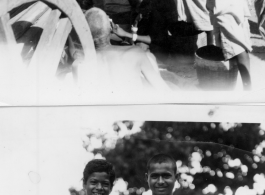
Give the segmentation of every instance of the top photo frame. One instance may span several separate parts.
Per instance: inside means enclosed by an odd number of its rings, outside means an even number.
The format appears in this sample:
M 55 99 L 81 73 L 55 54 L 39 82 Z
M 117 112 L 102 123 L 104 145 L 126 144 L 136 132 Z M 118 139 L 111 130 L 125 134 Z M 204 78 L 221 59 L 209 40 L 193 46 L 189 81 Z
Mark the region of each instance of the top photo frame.
M 43 0 L 1 0 L 0 5 L 0 106 L 98 105 L 153 104 L 261 104 L 265 102 L 265 43 L 265 0 L 170 0 L 164 1 L 154 0 Z

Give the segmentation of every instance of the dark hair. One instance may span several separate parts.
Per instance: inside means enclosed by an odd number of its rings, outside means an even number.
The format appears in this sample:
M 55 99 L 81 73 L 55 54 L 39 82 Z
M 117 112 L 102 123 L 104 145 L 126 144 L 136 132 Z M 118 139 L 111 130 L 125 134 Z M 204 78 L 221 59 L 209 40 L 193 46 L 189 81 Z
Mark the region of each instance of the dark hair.
M 176 162 L 174 158 L 167 154 L 161 153 L 159 154 L 157 154 L 152 157 L 149 160 L 147 164 L 147 173 L 150 169 L 150 165 L 156 163 L 161 163 L 159 164 L 166 162 L 171 162 L 171 163 L 173 167 L 175 175 L 177 170 L 176 166 Z
M 115 174 L 113 165 L 105 160 L 101 159 L 95 159 L 90 161 L 89 161 L 86 166 L 83 172 L 83 184 L 86 184 L 89 177 L 92 173 L 97 172 L 106 172 L 109 176 L 110 183 L 112 188 L 113 184 L 113 183 L 115 179 Z

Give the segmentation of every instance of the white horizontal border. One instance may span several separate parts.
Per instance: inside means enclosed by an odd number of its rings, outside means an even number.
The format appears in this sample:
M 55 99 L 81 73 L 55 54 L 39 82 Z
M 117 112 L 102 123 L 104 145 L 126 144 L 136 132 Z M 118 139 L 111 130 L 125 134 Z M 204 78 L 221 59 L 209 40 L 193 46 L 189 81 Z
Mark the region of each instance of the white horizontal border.
M 45 121 L 50 120 L 55 122 L 55 125 L 58 121 L 75 121 L 78 123 L 82 123 L 88 120 L 100 121 L 103 120 L 123 120 L 146 121 L 167 121 L 200 122 L 234 122 L 257 123 L 265 121 L 265 105 L 211 105 L 194 105 L 142 105 L 120 106 L 94 106 L 46 107 L 4 107 L 0 108 L 0 116 L 1 120 L 0 125 L 3 121 L 7 120 L 15 122 L 17 120 L 31 121 L 35 123 L 39 121 Z
M 165 104 L 223 104 L 227 105 L 244 104 L 261 104 L 265 103 L 265 88 L 264 90 L 245 92 L 219 92 L 215 91 L 203 92 L 188 92 L 182 91 L 171 93 L 160 92 L 158 93 L 145 93 L 147 94 L 139 93 L 104 93 L 96 94 L 88 91 L 86 94 L 77 94 L 63 93 L 62 91 L 50 92 L 42 95 L 36 94 L 19 94 L 19 92 L 12 96 L 7 96 L 1 95 L 0 100 L 0 106 L 42 106 L 83 105 L 142 105 Z

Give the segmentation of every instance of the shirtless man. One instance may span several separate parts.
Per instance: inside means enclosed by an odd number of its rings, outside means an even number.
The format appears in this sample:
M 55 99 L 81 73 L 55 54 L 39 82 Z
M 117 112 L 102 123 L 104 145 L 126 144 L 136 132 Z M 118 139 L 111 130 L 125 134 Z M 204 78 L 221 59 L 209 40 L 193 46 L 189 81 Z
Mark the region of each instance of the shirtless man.
M 100 9 L 96 8 L 92 8 L 86 12 L 85 16 L 91 31 L 95 46 L 97 55 L 97 68 L 98 88 L 104 90 L 132 91 L 137 91 L 145 89 L 143 79 L 147 81 L 153 88 L 161 90 L 169 90 L 169 88 L 161 77 L 159 72 L 153 67 L 147 53 L 142 50 L 141 48 L 133 46 L 115 46 L 110 44 L 110 38 L 112 29 L 117 27 L 112 22 L 112 27 L 108 17 L 105 12 Z
M 166 154 L 157 154 L 150 159 L 147 164 L 147 168 L 146 179 L 148 183 L 149 187 L 152 192 L 153 195 L 172 195 L 176 179 L 176 163 L 174 159 L 170 156 Z

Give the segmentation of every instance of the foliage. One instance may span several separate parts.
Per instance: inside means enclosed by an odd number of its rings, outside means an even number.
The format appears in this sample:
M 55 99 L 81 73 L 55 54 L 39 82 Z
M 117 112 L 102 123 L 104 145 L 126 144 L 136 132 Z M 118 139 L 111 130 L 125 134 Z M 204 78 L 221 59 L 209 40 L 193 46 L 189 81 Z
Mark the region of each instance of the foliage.
M 128 184 L 129 188 L 136 187 L 138 188 L 143 187 L 148 188 L 147 184 L 145 180 L 146 164 L 149 158 L 155 154 L 162 152 L 169 154 L 175 158 L 178 163 L 178 180 L 181 187 L 176 190 L 176 193 L 201 194 L 203 190 L 210 184 L 214 184 L 218 189 L 216 194 L 220 193 L 227 186 L 234 190 L 241 186 L 247 185 L 249 188 L 253 188 L 253 178 L 256 173 L 265 173 L 265 163 L 264 150 L 260 151 L 259 145 L 265 138 L 264 131 L 260 128 L 259 124 L 238 124 L 210 123 L 149 122 L 145 122 L 140 132 L 118 139 L 114 148 L 102 147 L 93 151 L 95 153 L 100 153 L 109 161 L 114 164 L 117 177 L 122 177 Z M 133 127 L 127 122 L 128 131 Z M 119 133 L 119 127 L 114 129 Z M 232 162 L 237 162 L 234 166 Z

